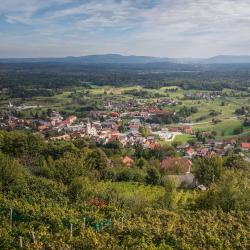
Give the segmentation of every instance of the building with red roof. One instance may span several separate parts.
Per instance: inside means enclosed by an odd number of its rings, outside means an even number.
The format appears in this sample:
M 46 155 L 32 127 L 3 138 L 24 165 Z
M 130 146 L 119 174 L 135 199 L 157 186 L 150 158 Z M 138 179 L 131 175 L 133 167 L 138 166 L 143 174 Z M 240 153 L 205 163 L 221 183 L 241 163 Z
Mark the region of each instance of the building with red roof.
M 129 156 L 125 156 L 122 160 L 122 162 L 125 166 L 130 167 L 134 164 L 134 160 L 130 157 Z
M 246 142 L 241 143 L 241 146 L 240 146 L 242 150 L 250 150 L 250 143 Z
M 77 120 L 77 117 L 73 115 L 70 115 L 70 116 L 66 118 L 63 122 L 65 125 L 69 125 L 73 123 L 73 122 Z
M 168 157 L 161 162 L 161 164 L 160 168 L 165 171 L 174 172 L 180 174 L 186 174 L 190 173 L 191 169 L 192 163 L 189 159 L 181 157 L 176 158 Z
M 196 151 L 192 148 L 189 148 L 186 150 L 186 154 L 188 157 L 192 157 L 196 155 Z

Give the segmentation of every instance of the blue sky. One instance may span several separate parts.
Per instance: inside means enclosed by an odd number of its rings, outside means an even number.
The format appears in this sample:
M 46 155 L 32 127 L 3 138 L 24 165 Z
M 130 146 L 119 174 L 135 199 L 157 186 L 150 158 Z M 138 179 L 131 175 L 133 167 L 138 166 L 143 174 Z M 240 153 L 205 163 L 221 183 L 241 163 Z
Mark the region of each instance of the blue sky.
M 0 57 L 39 57 L 76 56 L 94 54 L 117 53 L 128 55 L 143 55 L 177 57 L 207 57 L 222 54 L 250 54 L 250 1 L 246 0 L 1 0 L 0 5 Z

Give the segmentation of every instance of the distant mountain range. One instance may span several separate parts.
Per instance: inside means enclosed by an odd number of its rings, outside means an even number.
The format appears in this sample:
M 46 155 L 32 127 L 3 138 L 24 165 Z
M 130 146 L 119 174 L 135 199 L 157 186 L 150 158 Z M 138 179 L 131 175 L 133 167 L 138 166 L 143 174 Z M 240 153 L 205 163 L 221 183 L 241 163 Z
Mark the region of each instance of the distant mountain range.
M 207 59 L 204 61 L 202 62 L 209 64 L 227 64 L 232 63 L 230 64 L 237 63 L 250 63 L 250 56 L 239 56 L 223 55 L 220 55 Z
M 143 56 L 137 56 L 133 55 L 129 56 L 125 56 L 118 54 L 106 54 L 102 55 L 92 55 L 76 57 L 47 58 L 22 58 L 0 59 L 1 63 L 57 63 L 71 63 L 94 64 L 137 64 L 160 63 L 166 63 L 187 64 L 233 64 L 250 63 L 250 56 L 243 56 L 221 55 L 217 56 L 206 59 L 194 58 L 166 58 Z

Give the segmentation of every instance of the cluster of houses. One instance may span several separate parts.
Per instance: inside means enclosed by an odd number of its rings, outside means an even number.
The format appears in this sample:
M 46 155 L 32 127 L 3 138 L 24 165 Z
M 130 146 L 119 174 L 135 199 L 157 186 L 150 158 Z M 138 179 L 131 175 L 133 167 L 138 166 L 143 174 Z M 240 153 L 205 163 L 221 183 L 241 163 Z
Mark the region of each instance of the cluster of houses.
M 89 138 L 103 144 L 111 143 L 118 140 L 124 147 L 136 144 L 140 144 L 147 148 L 156 148 L 159 144 L 159 139 L 166 141 L 173 141 L 174 133 L 194 135 L 193 131 L 191 127 L 187 125 L 183 125 L 163 127 L 159 124 L 147 123 L 147 119 L 156 115 L 165 116 L 169 116 L 173 115 L 173 112 L 150 107 L 144 107 L 137 111 L 133 111 L 121 112 L 112 110 L 100 111 L 90 111 L 90 119 L 78 119 L 75 115 L 71 115 L 65 118 L 57 111 L 51 111 L 50 115 L 45 119 L 27 119 L 19 118 L 10 113 L 0 113 L 0 127 L 10 129 L 35 129 L 42 134 L 44 134 L 48 131 L 54 131 L 53 136 L 48 139 L 53 140 L 70 140 L 76 138 Z M 183 144 L 178 147 L 179 151 L 188 158 L 192 158 L 197 156 L 202 157 L 216 154 L 219 155 L 225 155 L 228 150 L 238 147 L 238 146 L 235 140 L 220 142 L 211 139 L 209 142 L 203 143 L 198 143 L 194 146 L 190 146 L 189 144 Z M 246 151 L 250 150 L 250 143 L 246 142 L 240 145 L 241 151 Z M 142 126 L 146 128 L 149 133 L 147 137 L 143 136 L 140 132 Z M 127 122 L 124 130 L 120 129 L 124 124 L 124 120 Z
M 27 110 L 31 109 L 40 108 L 43 106 L 37 105 L 23 105 L 17 106 L 13 105 L 9 100 L 8 108 L 12 108 L 17 111 Z
M 164 98 L 162 99 L 158 99 L 157 102 L 159 104 L 163 104 L 169 106 L 173 106 L 177 105 L 178 102 L 174 99 L 172 98 Z
M 85 119 L 80 120 L 75 116 L 70 116 L 63 120 L 59 113 L 53 111 L 50 121 L 42 122 L 42 124 L 38 126 L 38 131 L 42 132 L 42 133 L 49 129 L 53 130 L 58 132 L 59 134 L 50 138 L 50 140 L 69 140 L 77 138 L 89 138 L 97 142 L 105 145 L 116 141 L 120 142 L 122 146 L 131 146 L 135 144 L 142 144 L 146 148 L 155 148 L 158 144 L 153 136 L 143 137 L 140 132 L 140 128 L 142 124 L 140 119 L 136 118 L 131 119 L 126 127 L 126 131 L 122 132 L 121 133 L 119 129 L 121 126 L 122 119 L 120 114 L 116 112 L 91 112 L 92 117 L 98 118 L 95 120 Z M 155 127 L 149 124 L 145 125 L 150 132 Z M 99 117 L 106 118 L 102 121 L 98 120 Z
M 219 141 L 211 140 L 205 143 L 197 143 L 193 146 L 192 146 L 187 143 L 181 145 L 177 147 L 178 151 L 182 153 L 186 158 L 191 159 L 198 157 L 212 156 L 216 155 L 223 156 L 227 155 L 228 152 L 236 149 L 240 150 L 243 153 L 247 151 L 250 151 L 250 143 L 246 142 L 245 142 L 238 144 L 236 140 L 232 139 L 232 140 L 223 141 Z
M 34 126 L 34 121 L 30 119 L 25 119 L 14 116 L 15 115 L 10 115 L 6 113 L 2 113 L 1 111 L 0 116 L 0 128 L 2 129 L 15 130 L 13 129 L 27 130 L 31 130 L 35 125 Z
M 47 130 L 48 128 L 63 134 L 49 138 L 52 140 L 70 140 L 77 137 L 82 138 L 86 137 L 92 139 L 96 142 L 103 144 L 108 144 L 118 140 L 123 146 L 131 146 L 135 144 L 140 144 L 147 148 L 156 148 L 159 144 L 159 139 L 166 141 L 173 141 L 175 134 L 193 134 L 192 130 L 189 126 L 183 125 L 176 127 L 164 127 L 159 124 L 147 123 L 146 120 L 151 117 L 158 115 L 163 116 L 170 116 L 174 114 L 170 111 L 165 111 L 157 109 L 147 108 L 142 109 L 144 110 L 119 113 L 118 111 L 90 111 L 90 119 L 79 119 L 75 116 L 70 116 L 64 120 L 63 119 L 58 112 L 53 111 L 49 121 L 43 121 L 38 128 L 38 131 L 42 132 Z M 149 134 L 148 136 L 142 135 L 140 131 L 140 127 L 145 127 Z M 126 120 L 127 124 L 124 126 L 123 121 Z
M 216 99 L 214 98 L 219 98 L 221 96 L 221 92 L 195 92 L 197 93 L 185 94 L 183 98 L 185 100 L 205 100 L 210 101 Z
M 109 101 L 104 105 L 104 109 L 108 111 L 121 111 L 135 109 L 141 109 L 143 106 L 143 104 L 139 102 L 135 99 L 130 99 L 128 100 L 123 102 L 117 101 Z

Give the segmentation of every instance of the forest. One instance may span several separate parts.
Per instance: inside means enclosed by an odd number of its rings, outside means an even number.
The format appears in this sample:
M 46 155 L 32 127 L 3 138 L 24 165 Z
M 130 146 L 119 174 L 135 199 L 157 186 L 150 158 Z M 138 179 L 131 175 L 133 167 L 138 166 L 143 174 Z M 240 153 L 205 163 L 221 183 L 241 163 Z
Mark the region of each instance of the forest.
M 134 65 L 124 64 L 93 64 L 39 63 L 0 63 L 0 89 L 6 89 L 7 93 L 14 97 L 32 97 L 40 95 L 46 96 L 50 96 L 63 88 L 70 88 L 72 85 L 77 86 L 84 86 L 88 87 L 92 84 L 100 86 L 104 85 L 121 86 L 129 86 L 140 85 L 149 88 L 158 88 L 166 86 L 178 86 L 186 90 L 191 89 L 215 91 L 220 91 L 224 88 L 247 91 L 249 86 L 250 73 L 248 64 L 208 65 L 193 65 L 160 63 L 138 64 Z

